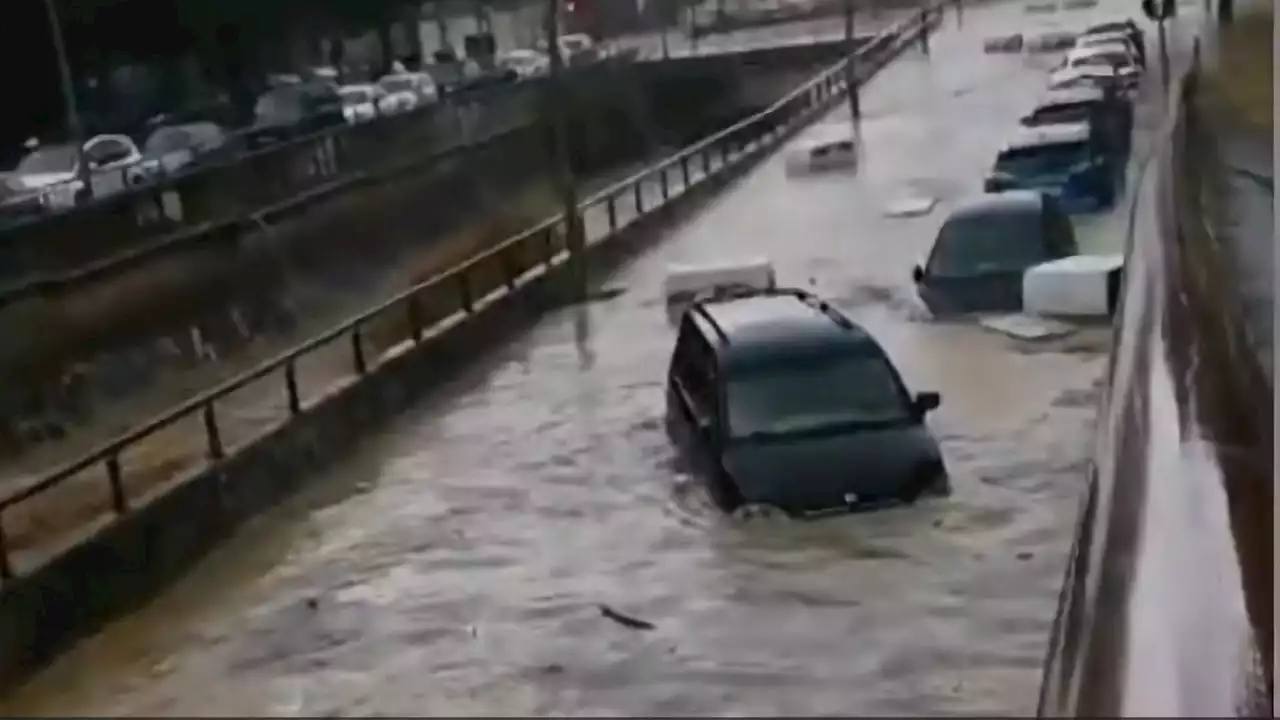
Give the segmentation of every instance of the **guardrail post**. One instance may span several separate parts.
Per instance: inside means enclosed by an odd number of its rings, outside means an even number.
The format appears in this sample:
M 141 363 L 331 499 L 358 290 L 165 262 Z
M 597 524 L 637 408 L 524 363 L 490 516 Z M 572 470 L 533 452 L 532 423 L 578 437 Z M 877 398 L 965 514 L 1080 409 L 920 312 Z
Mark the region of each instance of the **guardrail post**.
M 14 576 L 13 569 L 11 563 L 7 545 L 7 537 L 2 523 L 0 523 L 0 580 L 11 580 Z
M 459 285 L 459 294 L 460 306 L 463 311 L 468 314 L 473 313 L 474 304 L 467 269 L 458 270 L 456 277 Z
M 221 460 L 225 455 L 213 401 L 209 401 L 204 405 L 202 413 L 206 434 L 208 457 L 214 461 Z
M 505 284 L 509 292 L 514 291 L 516 285 L 517 267 L 510 257 L 510 253 L 516 248 L 523 247 L 523 242 L 510 248 L 505 249 L 500 252 L 498 256 L 498 261 L 504 278 Z
M 616 232 L 618 228 L 616 207 L 615 202 L 615 196 L 611 194 L 606 199 L 606 207 L 608 219 L 608 223 L 609 231 L 611 235 Z
M 296 368 L 296 361 L 290 358 L 285 367 L 285 380 L 287 401 L 290 414 L 295 415 L 299 414 L 301 410 Z
M 921 26 L 920 31 L 921 48 L 925 55 L 930 55 L 929 40 L 929 26 L 928 9 L 920 10 L 920 17 L 919 21 Z
M 423 320 L 422 315 L 421 302 L 416 290 L 406 300 L 406 319 L 410 327 L 411 338 L 416 345 L 421 342 L 424 334 Z
M 660 190 L 661 196 L 664 203 L 669 200 L 669 189 L 666 165 L 659 168 Z
M 118 514 L 125 514 L 128 509 L 122 482 L 122 472 L 118 453 L 114 453 L 106 459 L 106 468 L 113 509 Z
M 709 149 L 703 148 L 700 152 L 703 168 L 704 177 L 709 176 L 711 171 L 710 153 Z
M 634 208 L 637 216 L 641 215 L 644 211 L 643 196 L 643 184 L 646 178 L 643 176 L 633 184 L 634 202 Z
M 680 159 L 681 176 L 682 178 L 684 191 L 689 189 L 690 185 L 690 174 L 687 155 L 681 154 Z
M 364 376 L 368 370 L 366 357 L 362 340 L 362 333 L 360 325 L 356 325 L 351 328 L 351 344 L 353 367 L 357 375 Z
M 543 247 L 544 263 L 549 269 L 555 257 L 554 238 L 554 231 L 553 226 L 548 226 L 543 229 L 540 234 L 542 239 Z

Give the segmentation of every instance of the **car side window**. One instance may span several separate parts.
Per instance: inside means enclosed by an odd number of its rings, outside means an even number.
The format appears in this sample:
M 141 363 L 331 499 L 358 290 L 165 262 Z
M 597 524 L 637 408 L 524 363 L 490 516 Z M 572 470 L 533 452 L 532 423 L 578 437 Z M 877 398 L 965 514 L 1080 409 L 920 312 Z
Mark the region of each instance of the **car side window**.
M 704 417 L 711 415 L 714 407 L 715 387 L 715 379 L 714 362 L 709 348 L 699 332 L 690 316 L 686 315 L 682 322 L 671 371 L 674 378 L 688 395 L 696 413 Z
M 1073 224 L 1068 216 L 1056 205 L 1051 201 L 1046 203 L 1044 210 L 1045 233 L 1047 248 L 1050 257 L 1055 258 L 1069 257 L 1078 254 L 1075 240 Z

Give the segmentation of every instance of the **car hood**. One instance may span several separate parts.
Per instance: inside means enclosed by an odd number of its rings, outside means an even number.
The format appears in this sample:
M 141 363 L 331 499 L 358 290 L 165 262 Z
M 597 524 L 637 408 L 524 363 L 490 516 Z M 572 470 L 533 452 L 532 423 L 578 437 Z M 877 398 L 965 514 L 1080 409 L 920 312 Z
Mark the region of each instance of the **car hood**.
M 35 190 L 72 181 L 76 177 L 74 172 L 58 172 L 51 173 L 14 174 L 6 178 L 6 183 L 12 188 L 19 191 L 26 190 Z
M 821 508 L 845 504 L 845 494 L 855 493 L 864 500 L 896 497 L 921 465 L 941 458 L 936 442 L 923 423 L 883 429 L 868 429 L 826 436 L 738 442 L 730 445 L 724 454 L 725 469 L 747 502 L 761 502 L 787 507 Z

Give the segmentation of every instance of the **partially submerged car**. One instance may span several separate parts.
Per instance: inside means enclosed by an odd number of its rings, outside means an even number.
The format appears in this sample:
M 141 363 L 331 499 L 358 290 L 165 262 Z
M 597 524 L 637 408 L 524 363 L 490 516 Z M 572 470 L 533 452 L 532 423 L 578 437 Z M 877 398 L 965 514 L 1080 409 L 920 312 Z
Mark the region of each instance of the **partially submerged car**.
M 1108 150 L 1090 122 L 1076 122 L 1030 127 L 1022 126 L 1014 138 L 998 153 L 993 167 L 984 183 L 984 189 L 990 193 L 1014 189 L 1036 190 L 1056 197 L 1064 208 L 1071 211 L 1089 211 L 1111 207 L 1118 196 L 1122 184 L 1123 158 Z
M 1098 68 L 1112 70 L 1123 84 L 1134 86 L 1141 80 L 1142 67 L 1135 54 L 1124 47 L 1115 45 L 1087 46 L 1082 48 L 1078 45 L 1067 53 L 1060 67 L 1068 69 Z
M 786 161 L 786 167 L 788 175 L 799 175 L 825 172 L 835 170 L 855 168 L 858 163 L 857 148 L 851 127 L 830 125 L 816 128 L 806 136 L 791 146 Z
M 983 195 L 962 204 L 952 211 L 939 231 L 926 263 L 914 267 L 912 275 L 920 299 L 934 316 L 1021 311 L 1023 302 L 1023 276 L 1028 269 L 1045 262 L 1077 255 L 1077 245 L 1071 220 L 1052 197 L 1036 191 L 1016 190 Z
M 1097 65 L 1087 65 L 1074 67 L 1062 67 L 1050 74 L 1048 85 L 1049 90 L 1065 90 L 1086 87 L 1102 88 L 1113 87 L 1123 96 L 1132 98 L 1140 82 L 1140 75 L 1131 73 L 1127 74 L 1117 73 L 1113 68 Z
M 1034 128 L 1055 125 L 1079 123 L 1090 123 L 1090 133 L 1105 135 L 1097 140 L 1106 144 L 1109 150 L 1126 157 L 1130 149 L 1133 124 L 1133 104 L 1126 99 L 1117 96 L 1109 103 L 1104 91 L 1091 85 L 1047 92 L 1038 102 L 1034 108 L 1020 119 L 1021 126 Z
M 1076 33 L 1064 30 L 1049 30 L 1026 38 L 1024 42 L 1026 52 L 1033 53 L 1047 53 L 1063 51 L 1075 46 L 1077 41 Z
M 983 46 L 984 52 L 989 54 L 1002 53 L 1017 53 L 1022 51 L 1024 43 L 1024 39 L 1022 33 L 1017 33 L 1005 36 L 992 37 L 984 40 Z
M 1142 45 L 1135 43 L 1130 35 L 1119 31 L 1088 33 L 1077 36 L 1071 45 L 1076 48 L 1111 48 L 1126 53 L 1132 57 L 1143 70 L 1146 66 L 1145 49 Z
M 871 335 L 826 302 L 802 290 L 780 289 L 697 303 L 683 314 L 668 373 L 666 427 L 676 447 L 706 483 L 715 502 L 728 512 L 744 505 L 775 507 L 790 515 L 861 509 L 948 493 L 950 488 L 939 445 L 925 423 L 926 414 L 940 405 L 940 395 L 928 392 L 911 395 L 887 354 Z

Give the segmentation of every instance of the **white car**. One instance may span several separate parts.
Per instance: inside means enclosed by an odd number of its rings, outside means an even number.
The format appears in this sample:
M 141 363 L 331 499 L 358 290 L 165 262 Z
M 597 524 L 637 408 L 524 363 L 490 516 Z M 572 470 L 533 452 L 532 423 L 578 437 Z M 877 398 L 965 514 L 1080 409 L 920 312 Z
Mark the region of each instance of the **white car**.
M 786 159 L 786 167 L 788 175 L 797 175 L 857 167 L 858 162 L 856 145 L 851 128 L 832 125 L 816 128 L 814 133 L 794 144 L 790 150 Z
M 1117 31 L 1115 32 L 1093 33 L 1082 34 L 1076 39 L 1074 46 L 1081 49 L 1102 48 L 1108 48 L 1126 53 L 1133 58 L 1135 63 L 1142 65 L 1142 56 L 1130 37 L 1125 33 Z
M 338 91 L 342 101 L 344 118 L 348 124 L 352 125 L 371 121 L 377 118 L 385 108 L 383 107 L 387 94 L 381 86 L 369 84 L 341 86 Z
M 434 80 L 427 73 L 405 73 L 388 74 L 379 79 L 377 84 L 386 94 L 386 99 L 379 102 L 379 107 L 389 114 L 411 111 L 436 101 L 439 95 Z
M 213 122 L 204 121 L 177 125 L 162 126 L 153 131 L 141 148 L 144 159 L 143 166 L 149 174 L 171 175 L 203 159 L 208 159 L 211 155 L 227 148 L 229 141 L 228 135 L 224 128 Z
M 1050 91 L 1067 90 L 1088 87 L 1103 88 L 1109 83 L 1116 83 L 1124 94 L 1130 94 L 1137 88 L 1140 78 L 1137 74 L 1131 73 L 1124 74 L 1118 73 L 1106 66 L 1088 65 L 1079 67 L 1066 67 L 1058 69 L 1050 75 L 1048 87 Z
M 664 303 L 670 320 L 678 318 L 690 304 L 702 300 L 728 296 L 736 291 L 750 290 L 757 291 L 773 289 L 776 285 L 776 275 L 772 264 L 767 258 L 754 258 L 741 261 L 699 265 L 673 265 L 668 267 L 663 289 Z
M 545 75 L 549 68 L 549 58 L 543 53 L 529 49 L 518 49 L 503 53 L 496 58 L 497 67 L 514 71 L 521 80 Z
M 79 177 L 79 158 L 74 144 L 62 143 L 37 147 L 25 156 L 5 179 L 9 192 L 4 205 L 38 204 L 41 210 L 62 210 L 76 206 L 84 186 Z M 88 165 L 90 186 L 94 197 L 105 197 L 146 182 L 149 175 L 142 162 L 143 156 L 129 136 L 108 134 L 93 137 L 84 143 L 83 153 Z
M 1064 58 L 1060 67 L 1074 69 L 1094 67 L 1108 69 L 1114 69 L 1121 78 L 1131 78 L 1135 80 L 1141 76 L 1142 68 L 1135 54 L 1123 47 L 1115 45 L 1102 45 L 1104 46 L 1076 47 L 1069 51 Z

